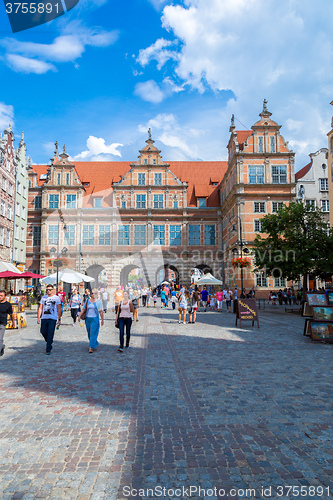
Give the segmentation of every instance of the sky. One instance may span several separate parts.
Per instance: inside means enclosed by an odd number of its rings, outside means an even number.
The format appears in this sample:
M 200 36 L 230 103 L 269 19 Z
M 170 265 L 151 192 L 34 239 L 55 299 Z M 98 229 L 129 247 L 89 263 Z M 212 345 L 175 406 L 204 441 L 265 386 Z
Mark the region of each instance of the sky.
M 331 23 L 333 16 L 333 3 L 329 0 L 310 2 L 297 0 L 80 0 L 77 6 L 61 17 L 41 26 L 13 34 L 2 3 L 0 7 L 0 131 L 12 124 L 17 143 L 24 130 L 28 154 L 34 163 L 46 164 L 53 155 L 55 141 L 65 147 L 73 160 L 114 160 L 135 161 L 146 140 L 148 127 L 165 160 L 226 160 L 230 118 L 234 113 L 236 130 L 251 129 L 261 111 L 263 99 L 267 99 L 272 118 L 282 126 L 281 133 L 296 155 L 295 172 L 309 162 L 309 154 L 327 146 L 327 133 L 331 126 L 333 90 L 333 34 Z

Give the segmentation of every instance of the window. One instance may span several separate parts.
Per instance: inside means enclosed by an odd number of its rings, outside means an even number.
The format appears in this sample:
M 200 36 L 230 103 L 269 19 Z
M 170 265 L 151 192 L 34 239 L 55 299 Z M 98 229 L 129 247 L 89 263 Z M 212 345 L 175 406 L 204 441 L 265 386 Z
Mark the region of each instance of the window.
M 201 208 L 206 207 L 206 198 L 198 198 L 198 207 Z
M 23 197 L 26 198 L 26 188 L 27 187 L 23 186 Z
M 17 225 L 15 225 L 14 237 L 15 239 L 19 239 L 19 226 Z
M 11 197 L 13 194 L 13 184 L 9 182 L 8 183 L 8 193 Z
M 178 201 L 174 200 L 173 203 L 173 209 L 178 209 Z
M 256 286 L 261 287 L 267 287 L 267 277 L 263 274 L 256 274 Z
M 49 208 L 51 209 L 55 209 L 59 208 L 59 195 L 57 194 L 52 194 L 54 195 L 49 195 Z
M 57 182 L 56 180 L 57 185 L 61 185 L 61 173 L 57 173 Z
M 33 246 L 40 246 L 41 240 L 41 227 L 39 226 L 33 226 Z
M 322 179 L 318 179 L 320 180 L 320 191 L 324 191 L 327 192 L 328 190 L 328 179 L 326 178 Z
M 21 213 L 21 217 L 24 221 L 26 218 L 26 207 L 24 206 L 22 206 Z
M 110 226 L 108 225 L 103 225 L 99 226 L 99 245 L 110 245 L 111 238 L 110 237 Z
M 11 234 L 10 229 L 6 229 L 6 246 L 9 247 L 10 247 L 10 238 Z
M 121 201 L 121 207 L 122 209 L 126 209 L 126 201 Z
M 215 245 L 215 225 L 205 225 L 205 245 Z
M 254 213 L 265 213 L 266 211 L 265 206 L 265 202 L 254 202 Z
M 138 185 L 144 185 L 146 184 L 145 177 L 145 173 L 138 173 Z
M 7 217 L 10 221 L 12 218 L 12 208 L 9 204 L 7 207 Z M 23 206 L 22 208 L 22 213 L 23 211 Z M 23 213 L 22 216 L 23 218 Z
M 16 248 L 14 248 L 14 260 L 17 261 L 18 261 L 18 249 Z
M 76 195 L 74 194 L 67 194 L 66 197 L 66 207 L 67 209 L 76 208 Z M 67 173 L 66 175 L 68 175 Z
M 146 195 L 142 194 L 140 195 L 136 195 L 136 208 L 138 209 L 142 209 L 146 208 Z
M 309 209 L 315 209 L 316 207 L 316 200 L 312 200 L 308 199 L 307 201 L 306 199 L 306 207 Z
M 17 184 L 17 193 L 20 194 L 21 194 L 21 184 L 19 181 Z
M 272 168 L 272 183 L 276 184 L 287 183 L 287 166 L 285 165 L 277 166 L 279 165 L 273 165 Z
M 154 225 L 153 228 L 153 244 L 158 245 L 165 245 L 165 226 L 163 225 Z
M 134 228 L 134 245 L 146 245 L 146 226 L 144 225 L 135 225 Z
M 324 212 L 329 212 L 329 200 L 321 200 L 321 210 Z
M 25 240 L 25 232 L 24 228 L 21 228 L 21 242 L 24 242 Z
M 3 245 L 4 241 L 4 228 L 0 226 L 0 245 Z
M 181 225 L 170 225 L 170 245 L 173 246 L 181 246 Z
M 200 245 L 200 225 L 191 225 L 193 224 L 189 225 L 189 245 Z
M 68 173 L 66 173 L 66 184 L 69 185 L 70 183 L 70 174 Z
M 4 177 L 2 177 L 2 188 L 5 192 L 6 190 L 6 178 Z
M 278 278 L 274 278 L 274 287 L 277 288 L 285 288 L 286 286 L 286 279 L 284 278 L 280 278 L 280 277 Z
M 250 166 L 248 167 L 249 179 L 249 183 L 252 184 L 263 184 L 264 182 L 264 166 Z
M 156 209 L 162 209 L 163 207 L 163 194 L 155 194 L 154 197 L 154 204 L 153 208 Z
M 254 222 L 254 232 L 261 232 L 262 228 L 262 224 L 260 219 L 255 219 Z
M 123 225 L 118 227 L 118 245 L 129 245 L 129 225 Z
M 148 163 L 147 159 L 144 159 L 144 164 L 147 164 Z
M 2 200 L 0 210 L 0 214 L 3 216 L 5 216 L 5 202 L 3 201 Z
M 75 245 L 75 226 L 73 225 L 69 226 L 66 226 L 66 230 L 64 233 L 64 244 L 67 245 Z
M 162 185 L 162 173 L 154 173 L 154 185 Z
M 24 258 L 23 260 L 24 254 L 24 253 L 23 249 L 20 249 L 20 261 L 23 262 Z
M 270 136 L 270 151 L 271 153 L 275 153 L 275 138 L 274 136 Z
M 38 209 L 42 208 L 42 196 L 35 196 L 34 201 L 34 205 L 35 209 Z
M 58 226 L 56 225 L 49 225 L 48 228 L 48 244 L 50 245 L 54 245 L 58 244 Z
M 17 201 L 16 204 L 16 210 L 15 212 L 16 216 L 20 217 L 21 216 L 21 212 L 20 205 Z
M 102 208 L 102 198 L 98 197 L 100 198 L 94 198 L 94 208 Z
M 83 225 L 83 242 L 82 240 L 83 245 L 94 245 L 94 226 L 92 225 Z
M 258 152 L 261 153 L 263 152 L 264 139 L 261 135 L 259 138 L 258 136 Z
M 156 159 L 153 159 L 153 164 L 156 164 Z
M 284 207 L 284 203 L 282 202 L 272 202 L 272 213 L 276 213 L 281 209 Z

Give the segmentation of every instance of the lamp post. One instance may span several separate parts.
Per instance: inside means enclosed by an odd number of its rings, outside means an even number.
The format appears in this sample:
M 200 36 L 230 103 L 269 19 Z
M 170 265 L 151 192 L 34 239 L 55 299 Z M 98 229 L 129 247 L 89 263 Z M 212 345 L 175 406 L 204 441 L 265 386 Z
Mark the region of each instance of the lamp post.
M 65 256 L 67 252 L 67 248 L 65 247 L 62 249 L 60 253 L 58 252 L 60 251 L 53 247 L 50 249 L 50 253 L 52 260 L 53 258 L 53 267 L 56 267 L 56 293 L 58 293 L 59 273 L 59 268 L 63 266 L 63 263 L 60 258 Z
M 240 254 L 241 258 L 243 258 L 243 253 L 248 254 L 249 250 L 245 247 L 243 251 L 243 246 L 248 244 L 245 240 L 243 242 L 242 235 L 242 221 L 240 216 L 238 215 L 233 216 L 239 220 L 240 240 L 239 238 Z M 240 298 L 245 298 L 243 291 L 243 267 L 241 267 L 241 291 Z M 236 228 L 237 224 L 233 224 L 232 227 L 232 231 L 234 232 L 238 229 Z M 237 248 L 234 248 L 233 251 L 234 255 L 238 254 L 239 253 Z

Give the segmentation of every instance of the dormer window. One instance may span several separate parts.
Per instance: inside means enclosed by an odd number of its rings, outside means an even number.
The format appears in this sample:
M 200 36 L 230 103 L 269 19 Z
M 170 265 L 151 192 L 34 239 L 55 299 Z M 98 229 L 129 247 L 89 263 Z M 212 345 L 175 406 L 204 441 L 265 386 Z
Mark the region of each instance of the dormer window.
M 57 173 L 57 185 L 60 185 L 61 183 L 61 173 Z
M 144 159 L 144 164 L 146 164 L 147 166 L 148 160 L 146 159 Z
M 271 153 L 275 153 L 275 138 L 276 137 L 272 136 L 270 138 L 270 151 Z
M 96 198 L 94 198 L 94 208 L 102 208 L 102 198 L 100 197 Z
M 146 184 L 145 177 L 145 173 L 138 173 L 138 185 L 144 185 Z
M 206 207 L 206 198 L 198 198 L 198 206 L 199 208 L 203 208 Z
M 153 164 L 156 164 L 156 159 L 153 159 Z
M 264 138 L 261 136 L 259 137 L 258 138 L 258 151 L 259 153 L 263 153 Z

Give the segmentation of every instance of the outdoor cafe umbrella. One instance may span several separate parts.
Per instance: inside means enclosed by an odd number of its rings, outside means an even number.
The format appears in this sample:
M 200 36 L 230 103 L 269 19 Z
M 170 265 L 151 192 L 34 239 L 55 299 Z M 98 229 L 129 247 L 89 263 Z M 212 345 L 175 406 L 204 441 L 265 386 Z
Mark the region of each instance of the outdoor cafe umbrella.
M 32 278 L 37 279 L 43 278 L 46 276 L 44 275 L 36 274 L 29 271 L 24 271 L 20 276 L 21 278 L 28 279 Z
M 92 282 L 96 280 L 91 277 L 78 272 L 68 268 L 66 268 L 58 272 L 58 282 L 75 283 L 81 283 L 82 281 L 87 282 Z M 54 273 L 40 280 L 46 284 L 55 284 L 57 277 L 57 273 Z
M 22 273 L 18 272 L 17 273 L 10 271 L 7 270 L 7 271 L 0 272 L 0 278 L 11 279 L 21 279 L 22 277 Z
M 198 280 L 196 284 L 199 285 L 222 285 L 222 281 L 219 280 L 214 277 L 211 273 L 207 273 Z

